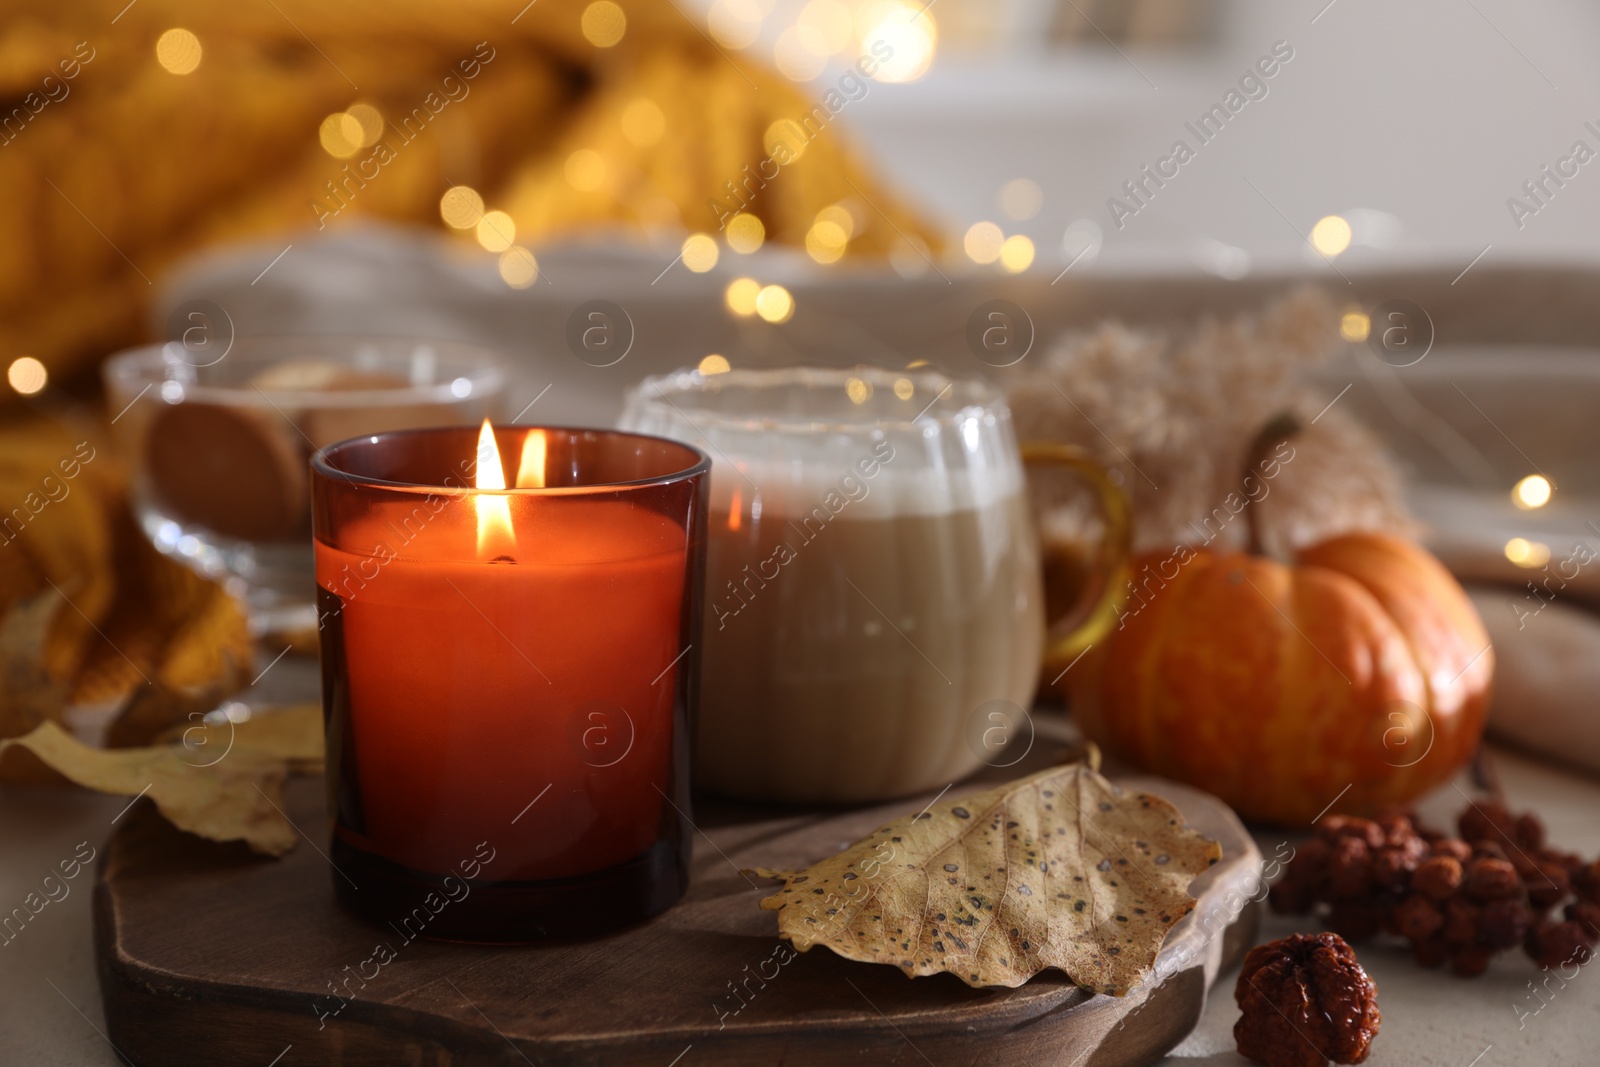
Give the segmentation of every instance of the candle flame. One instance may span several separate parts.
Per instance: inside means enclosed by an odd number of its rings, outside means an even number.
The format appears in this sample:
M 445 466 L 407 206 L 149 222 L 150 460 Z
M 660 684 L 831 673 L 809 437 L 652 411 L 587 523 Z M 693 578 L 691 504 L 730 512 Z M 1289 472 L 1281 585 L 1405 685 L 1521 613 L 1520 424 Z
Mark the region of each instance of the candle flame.
M 735 486 L 727 519 L 727 528 L 731 531 L 739 531 L 742 525 L 742 491 Z
M 542 488 L 546 487 L 547 440 L 543 430 L 532 430 L 525 436 L 515 483 L 517 488 Z
M 477 551 L 480 559 L 514 554 L 516 544 L 510 516 L 509 499 L 502 495 L 480 493 L 474 495 L 477 518 Z M 505 490 L 506 482 L 502 461 L 491 424 L 486 418 L 481 427 L 478 441 L 475 486 L 481 490 Z

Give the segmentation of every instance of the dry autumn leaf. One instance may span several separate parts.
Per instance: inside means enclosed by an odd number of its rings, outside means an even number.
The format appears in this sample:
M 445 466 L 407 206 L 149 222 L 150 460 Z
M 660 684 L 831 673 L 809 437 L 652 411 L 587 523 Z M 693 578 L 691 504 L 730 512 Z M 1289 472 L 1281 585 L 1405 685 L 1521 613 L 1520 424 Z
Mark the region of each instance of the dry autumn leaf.
M 131 796 L 147 795 L 176 827 L 215 841 L 243 840 L 255 852 L 277 856 L 292 849 L 297 833 L 281 809 L 283 782 L 291 767 L 314 765 L 321 751 L 321 718 L 316 708 L 308 706 L 236 725 L 218 724 L 188 731 L 180 743 L 109 751 L 83 745 L 53 723 L 43 723 L 26 736 L 0 741 L 0 767 L 28 759 L 11 749 L 20 749 L 75 783 L 101 792 Z
M 1019 986 L 1045 968 L 1059 968 L 1084 989 L 1121 997 L 1151 972 L 1165 934 L 1195 905 L 1187 890 L 1191 880 L 1221 858 L 1221 847 L 1185 825 L 1178 810 L 1160 796 L 1122 791 L 1086 764 L 1058 767 L 978 794 L 940 803 L 889 824 L 838 854 L 799 872 L 757 871 L 788 883 L 760 906 L 778 912 L 780 933 L 802 952 L 820 944 L 849 959 L 895 965 L 914 977 L 948 971 L 972 986 Z

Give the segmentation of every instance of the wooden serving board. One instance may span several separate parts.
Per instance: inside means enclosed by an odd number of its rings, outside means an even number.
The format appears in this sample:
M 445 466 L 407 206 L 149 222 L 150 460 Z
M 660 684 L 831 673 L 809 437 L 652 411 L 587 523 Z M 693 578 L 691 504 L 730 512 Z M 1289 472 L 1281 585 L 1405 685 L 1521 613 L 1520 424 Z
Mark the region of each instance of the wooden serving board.
M 781 1064 L 1081 1065 L 1103 1067 L 1152 1063 L 1186 1035 L 1200 1016 L 1211 982 L 1252 943 L 1257 914 L 1238 905 L 1259 886 L 1261 858 L 1245 829 L 1220 801 L 1175 783 L 1123 777 L 1121 784 L 1158 793 L 1177 803 L 1193 826 L 1224 844 L 1224 859 L 1194 884 L 1201 905 L 1173 930 L 1157 964 L 1162 975 L 1121 999 L 1085 994 L 1057 972 L 1046 972 L 1019 989 L 974 990 L 948 974 L 912 980 L 891 967 L 849 962 L 821 948 L 793 957 L 776 935 L 776 916 L 756 905 L 773 887 L 746 880 L 739 868 L 805 866 L 932 800 L 925 797 L 850 812 L 796 813 L 700 806 L 691 886 L 684 901 L 658 919 L 602 940 L 540 947 L 488 947 L 404 940 L 391 929 L 364 924 L 336 907 L 327 859 L 308 841 L 280 861 L 253 856 L 241 845 L 218 845 L 174 830 L 144 801 L 122 821 L 99 862 L 95 907 L 97 962 L 110 1038 L 137 1066 L 183 1063 L 398 1065 L 638 1065 L 644 1067 Z M 322 781 L 302 778 L 289 782 L 284 809 L 302 831 L 317 834 L 325 824 Z

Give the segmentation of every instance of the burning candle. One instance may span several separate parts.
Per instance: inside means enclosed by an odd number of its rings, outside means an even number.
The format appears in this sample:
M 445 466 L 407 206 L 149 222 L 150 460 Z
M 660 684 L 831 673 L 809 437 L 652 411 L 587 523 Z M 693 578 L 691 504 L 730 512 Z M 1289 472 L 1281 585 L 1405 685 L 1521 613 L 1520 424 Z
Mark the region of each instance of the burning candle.
M 449 905 L 432 914 L 425 936 L 508 941 L 582 935 L 640 920 L 675 901 L 685 885 L 688 850 L 687 713 L 698 656 L 693 646 L 701 600 L 706 459 L 687 446 L 639 435 L 564 429 L 494 428 L 414 431 L 355 439 L 328 450 L 313 463 L 316 567 L 321 621 L 335 886 L 347 904 L 376 919 L 409 914 L 430 894 Z

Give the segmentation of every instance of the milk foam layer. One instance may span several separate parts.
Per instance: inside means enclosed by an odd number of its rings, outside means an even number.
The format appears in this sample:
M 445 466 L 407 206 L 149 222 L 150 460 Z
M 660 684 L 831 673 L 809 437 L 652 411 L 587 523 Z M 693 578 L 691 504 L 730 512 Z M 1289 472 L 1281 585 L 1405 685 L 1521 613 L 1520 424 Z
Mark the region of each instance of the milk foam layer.
M 811 459 L 782 462 L 771 460 L 740 461 L 737 465 L 719 458 L 714 460 L 711 481 L 711 511 L 713 522 L 724 521 L 735 510 L 750 515 L 758 505 L 764 515 L 801 516 L 820 506 L 842 520 L 878 520 L 898 516 L 931 516 L 989 508 L 1022 492 L 1023 474 L 1016 460 L 996 462 L 992 465 L 940 469 L 922 465 L 925 461 L 907 456 L 902 445 L 888 462 L 879 462 L 868 445 L 862 445 L 855 462 L 842 458 L 830 462 Z M 864 459 L 876 475 L 868 477 L 859 464 Z

